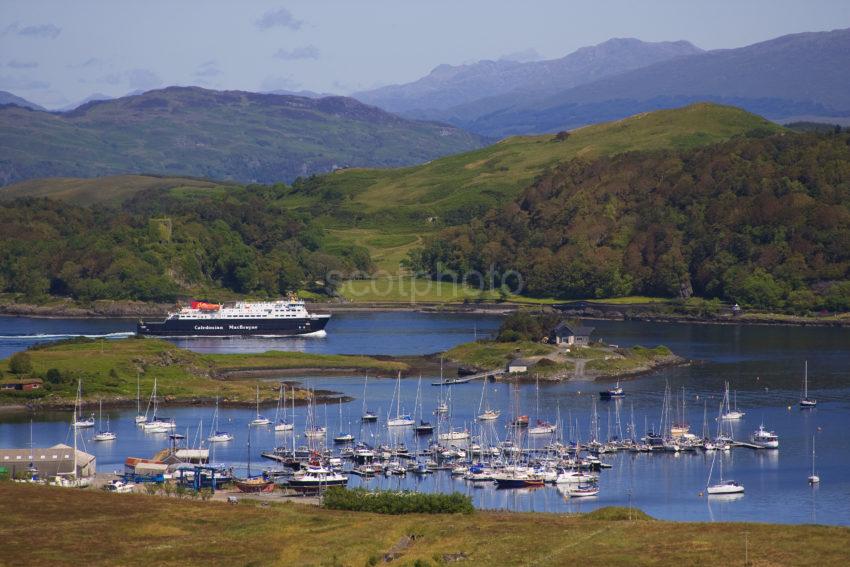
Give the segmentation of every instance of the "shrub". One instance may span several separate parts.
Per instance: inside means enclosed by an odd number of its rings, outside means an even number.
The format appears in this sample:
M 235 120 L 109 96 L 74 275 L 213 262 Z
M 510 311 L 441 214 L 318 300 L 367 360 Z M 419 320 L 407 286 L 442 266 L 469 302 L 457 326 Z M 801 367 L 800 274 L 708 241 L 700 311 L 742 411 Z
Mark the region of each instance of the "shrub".
M 11 372 L 18 375 L 31 373 L 33 369 L 30 355 L 24 352 L 18 352 L 11 356 L 9 363 L 9 368 Z
M 432 514 L 443 513 L 463 513 L 468 514 L 474 511 L 471 498 L 460 493 L 444 494 L 437 493 L 427 494 L 406 491 L 400 492 L 378 491 L 371 491 L 361 488 L 350 490 L 340 487 L 331 487 L 325 493 L 323 501 L 325 507 L 331 509 L 391 514 L 428 513 Z

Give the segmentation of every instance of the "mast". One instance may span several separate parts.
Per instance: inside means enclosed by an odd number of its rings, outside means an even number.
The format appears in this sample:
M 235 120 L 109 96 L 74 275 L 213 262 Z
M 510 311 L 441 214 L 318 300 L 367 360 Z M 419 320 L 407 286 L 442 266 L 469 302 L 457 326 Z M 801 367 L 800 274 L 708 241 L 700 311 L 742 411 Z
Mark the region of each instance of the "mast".
M 140 415 L 140 374 L 137 370 L 137 415 Z
M 808 399 L 808 390 L 807 369 L 807 359 L 804 364 L 804 389 L 803 398 L 804 400 Z

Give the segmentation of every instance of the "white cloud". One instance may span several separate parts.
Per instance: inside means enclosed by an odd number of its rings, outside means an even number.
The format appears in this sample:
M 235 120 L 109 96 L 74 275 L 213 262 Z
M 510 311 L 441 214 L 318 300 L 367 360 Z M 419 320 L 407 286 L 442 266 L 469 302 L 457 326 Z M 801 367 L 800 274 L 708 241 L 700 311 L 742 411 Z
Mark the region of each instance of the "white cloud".
M 539 61 L 545 58 L 533 48 L 529 48 L 524 50 L 503 55 L 499 60 L 502 61 L 525 62 Z
M 62 28 L 52 24 L 42 24 L 22 26 L 18 21 L 7 26 L 3 31 L 3 35 L 12 34 L 26 37 L 39 38 L 54 39 L 60 35 Z
M 291 50 L 279 49 L 274 55 L 275 58 L 285 60 L 294 60 L 319 59 L 320 52 L 318 48 L 312 45 L 307 45 L 309 46 L 298 47 Z
M 296 80 L 291 76 L 268 76 L 262 81 L 261 88 L 262 91 L 284 90 L 295 90 L 302 86 L 302 84 Z
M 130 88 L 137 89 L 147 89 L 160 86 L 162 82 L 161 78 L 154 72 L 148 69 L 133 69 L 126 72 L 127 81 Z
M 284 8 L 266 12 L 254 23 L 259 29 L 264 30 L 276 27 L 283 27 L 298 31 L 304 23 L 300 20 L 296 19 L 288 9 Z
M 193 74 L 197 77 L 212 77 L 217 76 L 222 74 L 222 72 L 218 65 L 217 61 L 213 60 L 209 60 L 199 65 L 197 69 Z
M 32 69 L 38 67 L 39 63 L 32 61 L 22 61 L 14 59 L 8 62 L 7 65 L 8 67 L 16 69 Z
M 0 88 L 5 89 L 30 90 L 45 90 L 49 88 L 50 84 L 44 81 L 12 76 L 0 76 Z
M 112 85 L 125 85 L 134 90 L 145 90 L 158 87 L 162 84 L 161 78 L 154 71 L 147 69 L 138 69 L 138 68 L 122 72 L 114 73 L 110 73 L 100 78 L 97 82 Z

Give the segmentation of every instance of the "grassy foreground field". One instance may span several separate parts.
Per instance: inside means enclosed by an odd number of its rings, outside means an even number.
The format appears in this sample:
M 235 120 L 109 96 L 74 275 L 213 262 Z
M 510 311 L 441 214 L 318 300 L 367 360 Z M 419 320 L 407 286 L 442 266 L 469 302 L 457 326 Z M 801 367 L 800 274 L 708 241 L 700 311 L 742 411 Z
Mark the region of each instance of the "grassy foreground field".
M 483 512 L 466 515 L 415 515 L 393 516 L 325 510 L 291 503 L 259 507 L 244 501 L 235 506 L 217 502 L 193 502 L 146 495 L 116 495 L 0 482 L 0 536 L 4 542 L 1 561 L 8 565 L 330 565 L 363 566 L 383 564 L 388 553 L 397 556 L 389 565 L 441 565 L 460 558 L 456 565 L 557 565 L 576 564 L 592 566 L 744 565 L 745 538 L 748 542 L 749 566 L 845 566 L 850 556 L 850 528 L 802 525 L 677 523 L 642 519 L 629 521 L 625 509 L 606 509 L 580 516 Z M 34 541 L 32 528 L 36 528 L 43 534 Z
M 408 368 L 404 363 L 381 360 L 364 356 L 324 355 L 276 351 L 255 354 L 205 355 L 182 349 L 162 340 L 129 338 L 118 340 L 74 340 L 55 343 L 27 351 L 33 369 L 28 375 L 39 377 L 45 381 L 45 388 L 31 392 L 2 392 L 0 404 L 23 403 L 38 394 L 41 404 L 66 403 L 74 398 L 78 379 L 83 380 L 83 398 L 91 403 L 101 398 L 107 403 L 135 400 L 137 375 L 141 384 L 142 398 L 149 396 L 156 378 L 160 396 L 174 402 L 213 398 L 217 396 L 228 402 L 249 402 L 255 399 L 256 387 L 260 387 L 260 400 L 272 401 L 277 399 L 277 384 L 248 379 L 222 379 L 240 371 L 259 371 L 301 369 L 309 370 L 350 369 L 390 374 Z M 20 377 L 10 374 L 10 359 L 0 360 L 0 381 L 11 381 Z

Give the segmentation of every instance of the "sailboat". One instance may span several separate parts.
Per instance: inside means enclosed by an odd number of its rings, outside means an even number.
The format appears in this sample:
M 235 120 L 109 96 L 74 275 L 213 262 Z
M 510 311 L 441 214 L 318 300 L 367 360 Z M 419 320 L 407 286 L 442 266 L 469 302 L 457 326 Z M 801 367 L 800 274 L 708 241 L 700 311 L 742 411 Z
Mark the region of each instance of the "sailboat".
M 498 419 L 501 413 L 500 410 L 495 410 L 490 408 L 487 396 L 487 380 L 486 377 L 483 381 L 482 396 L 479 406 L 479 412 L 478 419 L 484 421 L 490 421 Z
M 744 486 L 736 481 L 723 479 L 723 457 L 721 454 L 720 463 L 720 478 L 718 483 L 714 485 L 710 484 L 715 460 L 719 452 L 715 452 L 713 456 L 708 478 L 706 492 L 710 495 L 722 495 L 744 493 Z
M 95 421 L 93 412 L 88 418 L 79 418 L 75 417 L 73 424 L 75 429 L 88 428 L 94 427 Z M 78 394 L 77 403 L 81 410 L 81 381 L 78 381 Z
M 349 430 L 347 433 L 342 431 L 342 398 L 339 401 L 339 432 L 333 439 L 335 443 L 340 444 L 350 443 L 354 441 L 354 437 L 350 431 L 350 422 L 349 425 Z
M 294 424 L 286 419 L 285 385 L 281 382 L 280 387 L 280 393 L 278 401 L 278 405 L 276 409 L 274 431 L 279 432 L 292 431 L 294 428 Z M 279 414 L 282 407 L 283 411 L 283 417 L 279 419 Z M 295 394 L 294 385 L 293 387 L 293 401 Z
M 432 433 L 435 427 L 428 421 L 424 420 L 423 415 L 423 407 L 421 393 L 421 375 L 417 387 L 417 395 L 414 410 L 415 413 L 418 408 L 419 423 L 413 428 L 418 435 L 428 435 Z
M 259 385 L 256 388 L 256 417 L 250 422 L 249 426 L 266 426 L 270 424 L 270 420 L 259 413 Z
M 812 408 L 817 405 L 817 401 L 808 397 L 808 384 L 807 365 L 807 361 L 805 361 L 804 370 L 803 392 L 799 404 L 800 407 L 804 409 Z
M 395 393 L 396 405 L 396 415 L 393 419 L 388 419 L 387 424 L 388 427 L 401 427 L 415 425 L 415 422 L 409 414 L 402 414 L 400 407 L 400 397 L 401 393 L 400 388 L 401 371 L 398 372 L 396 391 Z
M 465 429 L 455 429 L 452 424 L 453 420 L 453 412 L 452 393 L 451 386 L 449 386 L 449 392 L 447 398 L 449 413 L 448 422 L 449 420 L 449 429 L 444 433 L 438 433 L 438 440 L 443 441 L 452 441 L 465 440 L 470 437 L 469 432 Z
M 147 412 L 143 415 L 141 414 L 140 405 L 140 376 L 137 371 L 137 414 L 135 418 L 135 423 L 139 424 L 143 423 L 147 421 Z
M 325 437 L 326 433 L 326 428 L 319 425 L 315 424 L 315 397 L 312 389 L 310 392 L 310 403 L 308 404 L 307 419 L 307 424 L 304 435 L 309 439 L 320 439 Z
M 367 389 L 368 375 L 364 379 L 363 402 L 362 409 L 361 422 L 376 422 L 378 418 L 377 414 L 375 412 L 368 409 L 366 392 L 367 394 Z
M 77 444 L 78 428 L 76 424 L 79 422 L 78 417 L 78 409 L 81 404 L 81 381 L 78 381 L 78 388 L 73 410 L 72 418 L 73 448 L 72 471 L 68 473 L 57 472 L 57 474 L 53 480 L 52 484 L 57 486 L 66 487 L 85 487 L 90 485 L 92 481 L 91 477 L 81 478 L 78 473 L 78 465 L 77 461 L 78 455 Z
M 737 394 L 735 391 L 735 397 L 734 408 L 730 407 L 729 388 L 729 383 L 728 380 L 725 384 L 724 401 L 725 412 L 722 415 L 722 419 L 727 420 L 739 420 L 746 414 L 737 409 Z
M 808 482 L 811 484 L 818 484 L 820 481 L 820 477 L 816 474 L 815 469 L 815 437 L 813 434 L 812 443 L 812 474 L 808 478 Z
M 537 422 L 535 426 L 528 429 L 528 435 L 546 435 L 554 433 L 556 430 L 556 426 L 540 419 L 539 402 L 539 375 L 536 378 L 536 408 Z
M 247 473 L 247 477 L 243 479 L 235 479 L 234 483 L 239 491 L 245 493 L 256 493 L 261 492 L 266 493 L 274 491 L 274 481 L 268 479 L 263 476 L 251 477 L 251 428 L 249 425 L 248 432 L 248 441 L 247 446 L 248 452 Z
M 157 415 L 158 411 L 157 380 L 155 377 L 151 398 L 149 404 L 153 404 L 153 412 L 152 419 L 148 420 L 141 424 L 146 432 L 165 432 L 170 429 L 175 429 L 176 425 L 173 420 L 168 420 Z
M 609 400 L 615 398 L 621 398 L 625 396 L 624 390 L 620 385 L 619 380 L 617 380 L 616 386 L 603 391 L 599 392 L 600 399 L 605 400 Z
M 434 414 L 438 416 L 446 414 L 449 412 L 449 407 L 447 401 L 443 395 L 443 386 L 445 382 L 443 375 L 443 360 L 441 356 L 440 361 L 440 379 L 439 383 L 440 389 L 440 394 L 437 405 L 435 409 Z
M 219 430 L 219 404 L 218 397 L 216 397 L 216 404 L 213 418 L 212 429 L 213 433 L 206 439 L 211 443 L 226 442 L 232 441 L 234 437 L 228 432 Z
M 97 432 L 94 437 L 94 441 L 111 441 L 117 439 L 117 435 L 113 432 L 110 431 L 109 424 L 109 419 L 107 416 L 107 425 L 106 429 L 102 429 L 102 398 L 99 402 L 99 420 L 101 429 Z

